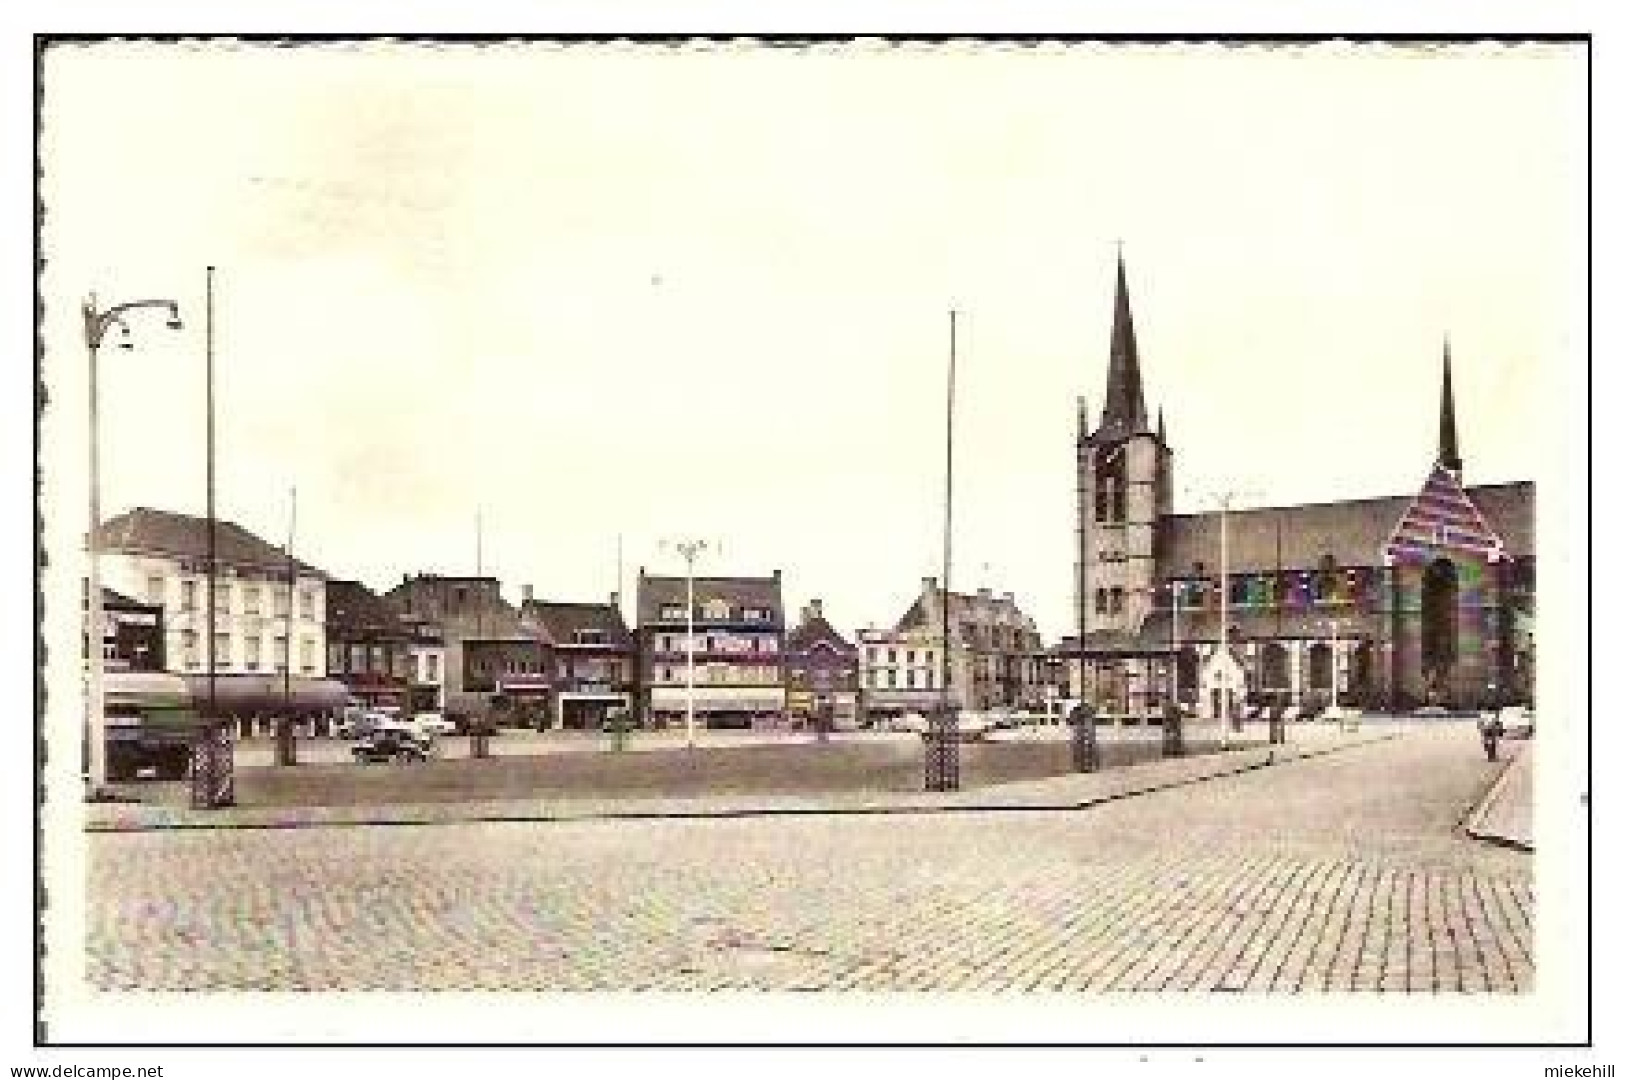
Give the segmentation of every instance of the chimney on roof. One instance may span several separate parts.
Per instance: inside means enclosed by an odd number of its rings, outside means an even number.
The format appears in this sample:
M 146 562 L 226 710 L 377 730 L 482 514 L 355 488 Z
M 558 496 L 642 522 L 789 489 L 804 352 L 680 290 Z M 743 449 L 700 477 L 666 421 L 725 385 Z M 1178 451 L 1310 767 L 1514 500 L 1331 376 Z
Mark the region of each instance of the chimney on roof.
M 982 587 L 977 590 L 977 598 L 984 600 L 992 600 L 992 593 L 990 588 L 986 587 Z
M 933 576 L 927 576 L 922 578 L 922 588 L 924 593 L 928 595 L 935 594 L 938 586 L 937 578 Z
M 811 618 L 823 618 L 822 600 L 818 598 L 814 598 L 809 603 L 808 608 Z
M 1007 603 L 1013 606 L 1015 602 L 1015 598 L 1013 592 L 1006 592 L 1002 595 L 1002 599 Z
M 777 582 L 781 580 L 781 569 L 775 568 L 772 575 L 773 580 Z
M 612 591 L 609 596 L 609 603 L 612 608 L 618 611 L 620 607 L 620 595 L 618 591 Z
M 523 603 L 528 604 L 532 602 L 534 594 L 533 586 L 529 584 L 525 584 L 521 586 L 522 600 Z

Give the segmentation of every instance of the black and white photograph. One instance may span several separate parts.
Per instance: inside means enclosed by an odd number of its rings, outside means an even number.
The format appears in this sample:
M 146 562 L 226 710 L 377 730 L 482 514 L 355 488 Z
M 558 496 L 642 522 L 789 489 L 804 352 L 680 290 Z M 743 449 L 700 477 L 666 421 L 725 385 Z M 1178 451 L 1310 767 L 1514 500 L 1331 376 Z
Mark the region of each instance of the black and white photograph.
M 1588 609 L 1589 41 L 1584 37 L 1235 39 L 923 37 L 182 38 L 68 34 L 36 39 L 40 986 L 39 1039 L 48 1044 L 613 1044 L 1584 1045 L 1591 1037 Z

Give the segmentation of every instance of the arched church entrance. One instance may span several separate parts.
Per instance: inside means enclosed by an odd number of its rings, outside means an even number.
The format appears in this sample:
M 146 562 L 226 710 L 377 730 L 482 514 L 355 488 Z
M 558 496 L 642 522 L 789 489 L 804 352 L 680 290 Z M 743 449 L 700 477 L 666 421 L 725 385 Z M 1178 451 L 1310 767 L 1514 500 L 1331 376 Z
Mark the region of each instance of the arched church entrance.
M 1423 575 L 1421 594 L 1421 662 L 1425 698 L 1429 704 L 1448 704 L 1452 697 L 1452 679 L 1458 654 L 1458 616 L 1459 574 L 1453 562 L 1442 557 L 1429 564 Z
M 1291 684 L 1288 650 L 1281 644 L 1273 641 L 1265 644 L 1262 649 L 1261 668 L 1262 690 L 1266 699 L 1273 703 L 1284 703 L 1289 695 Z

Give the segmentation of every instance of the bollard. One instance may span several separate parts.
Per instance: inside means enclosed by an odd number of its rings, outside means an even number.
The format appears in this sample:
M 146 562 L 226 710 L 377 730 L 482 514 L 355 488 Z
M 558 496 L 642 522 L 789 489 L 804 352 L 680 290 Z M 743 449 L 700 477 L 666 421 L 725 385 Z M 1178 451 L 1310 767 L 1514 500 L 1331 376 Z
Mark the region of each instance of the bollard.
M 1162 722 L 1163 755 L 1167 758 L 1184 756 L 1185 751 L 1183 732 L 1182 713 L 1177 704 L 1169 703 L 1164 710 Z
M 1100 769 L 1100 758 L 1095 711 L 1086 703 L 1079 703 L 1068 716 L 1072 731 L 1071 741 L 1073 769 L 1077 772 L 1092 772 Z
M 470 756 L 475 759 L 484 759 L 490 756 L 489 740 L 490 742 L 489 726 L 481 720 L 471 727 Z
M 291 766 L 297 764 L 296 739 L 293 720 L 281 717 L 276 724 L 276 746 L 275 761 L 278 766 Z
M 232 745 L 229 733 L 223 724 L 206 723 L 192 747 L 190 803 L 194 809 L 214 809 L 232 806 L 235 802 Z
M 923 734 L 925 746 L 925 790 L 930 791 L 954 791 L 960 788 L 959 747 L 957 715 L 950 706 L 944 705 L 933 712 L 928 728 Z
M 626 750 L 628 742 L 627 721 L 625 708 L 616 708 L 611 710 L 609 717 L 611 738 L 611 750 L 618 752 Z

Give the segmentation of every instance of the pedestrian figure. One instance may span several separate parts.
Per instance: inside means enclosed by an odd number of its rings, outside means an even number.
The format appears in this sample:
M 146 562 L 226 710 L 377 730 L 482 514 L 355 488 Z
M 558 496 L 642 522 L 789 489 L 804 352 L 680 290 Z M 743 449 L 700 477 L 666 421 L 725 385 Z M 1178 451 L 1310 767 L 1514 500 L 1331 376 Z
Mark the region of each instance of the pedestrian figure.
M 1504 726 L 1498 713 L 1488 713 L 1480 717 L 1479 726 L 1482 743 L 1488 760 L 1493 762 L 1498 760 L 1498 744 L 1500 739 L 1504 734 Z

